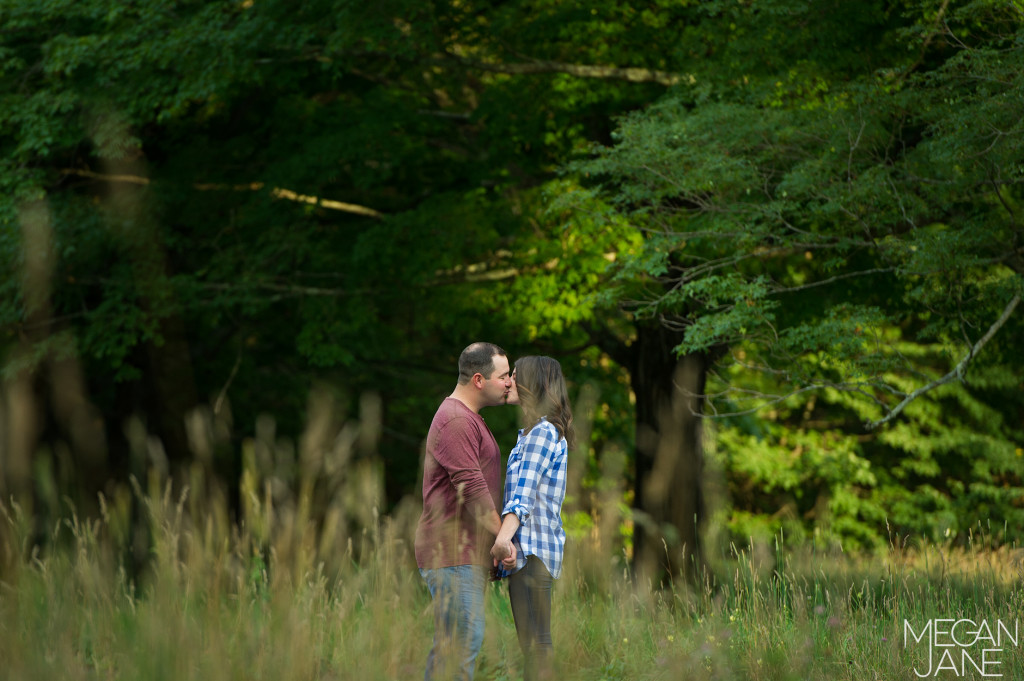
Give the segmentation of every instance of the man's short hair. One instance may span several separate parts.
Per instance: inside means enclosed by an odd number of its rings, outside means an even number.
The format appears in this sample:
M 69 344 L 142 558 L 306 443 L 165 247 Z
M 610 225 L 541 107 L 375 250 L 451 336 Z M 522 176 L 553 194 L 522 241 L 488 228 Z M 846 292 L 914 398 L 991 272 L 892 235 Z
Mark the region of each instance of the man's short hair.
M 495 369 L 493 356 L 506 356 L 505 350 L 495 344 L 484 342 L 475 342 L 464 349 L 459 358 L 459 370 L 458 385 L 466 385 L 475 373 L 480 373 L 486 378 L 490 378 Z

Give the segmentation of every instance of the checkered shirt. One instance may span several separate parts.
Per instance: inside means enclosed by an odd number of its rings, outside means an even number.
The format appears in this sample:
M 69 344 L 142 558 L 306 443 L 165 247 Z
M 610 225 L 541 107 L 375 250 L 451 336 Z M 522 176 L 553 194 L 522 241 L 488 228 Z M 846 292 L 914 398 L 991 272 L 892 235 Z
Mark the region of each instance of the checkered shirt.
M 526 435 L 520 429 L 518 441 L 508 458 L 504 495 L 505 502 L 501 515 L 515 513 L 521 524 L 513 539 L 517 552 L 516 567 L 511 570 L 501 570 L 501 576 L 505 577 L 525 567 L 527 555 L 534 555 L 543 561 L 554 579 L 560 577 L 565 537 L 561 517 L 561 507 L 566 491 L 567 457 L 567 442 L 559 434 L 555 426 L 542 418 Z

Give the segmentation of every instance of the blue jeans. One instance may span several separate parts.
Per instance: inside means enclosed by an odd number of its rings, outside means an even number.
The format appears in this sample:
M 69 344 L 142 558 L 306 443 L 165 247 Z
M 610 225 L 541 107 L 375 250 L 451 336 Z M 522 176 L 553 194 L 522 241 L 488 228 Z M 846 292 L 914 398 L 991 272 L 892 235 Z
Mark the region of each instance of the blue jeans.
M 428 657 L 424 681 L 455 679 L 472 681 L 477 657 L 484 639 L 484 599 L 487 580 L 487 568 L 479 565 L 462 565 L 431 569 L 420 569 L 420 573 L 427 583 L 433 602 L 435 628 L 432 648 Z

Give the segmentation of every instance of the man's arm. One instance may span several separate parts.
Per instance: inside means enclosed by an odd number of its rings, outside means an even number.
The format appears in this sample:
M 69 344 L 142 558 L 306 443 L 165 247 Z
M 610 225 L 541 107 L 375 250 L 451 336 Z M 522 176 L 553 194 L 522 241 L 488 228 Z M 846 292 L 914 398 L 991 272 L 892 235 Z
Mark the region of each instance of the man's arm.
M 488 486 L 480 467 L 479 456 L 480 444 L 467 420 L 462 418 L 454 418 L 446 424 L 438 436 L 435 446 L 434 457 L 446 471 L 458 492 L 458 498 L 470 509 L 478 524 L 495 536 L 500 528 L 501 522 Z
M 497 535 L 502 528 L 502 522 L 496 510 L 492 508 L 491 510 L 482 514 L 477 517 L 478 522 L 492 535 Z

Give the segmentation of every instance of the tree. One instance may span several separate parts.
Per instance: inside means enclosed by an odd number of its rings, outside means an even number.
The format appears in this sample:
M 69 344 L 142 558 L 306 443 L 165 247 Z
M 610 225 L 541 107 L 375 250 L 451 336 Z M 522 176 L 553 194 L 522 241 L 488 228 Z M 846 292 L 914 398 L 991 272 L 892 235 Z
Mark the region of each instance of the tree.
M 636 486 L 651 529 L 671 541 L 670 575 L 691 562 L 700 514 L 700 419 L 690 419 L 716 360 L 746 331 L 793 327 L 789 348 L 828 344 L 805 304 L 827 307 L 854 278 L 832 278 L 821 252 L 851 253 L 861 269 L 885 269 L 862 237 L 830 233 L 839 202 L 779 184 L 813 176 L 817 141 L 858 129 L 856 101 L 874 126 L 893 123 L 898 97 L 928 91 L 912 74 L 942 74 L 948 50 L 928 32 L 938 25 L 929 5 L 906 17 L 904 3 L 773 2 L 656 3 L 643 9 L 614 3 L 359 3 L 346 0 L 308 2 L 27 2 L 8 0 L 2 5 L 0 130 L 4 276 L 0 318 L 5 331 L 7 401 L 36 418 L 18 418 L 22 455 L 8 458 L 7 487 L 26 486 L 35 441 L 73 441 L 72 456 L 52 455 L 68 480 L 94 470 L 78 499 L 86 499 L 116 471 L 141 470 L 161 454 L 129 443 L 120 424 L 134 413 L 145 415 L 173 471 L 195 463 L 184 418 L 209 401 L 236 441 L 224 441 L 209 461 L 216 474 L 234 484 L 242 466 L 239 441 L 265 411 L 279 418 L 274 437 L 299 437 L 312 382 L 332 385 L 339 420 L 357 415 L 365 392 L 380 394 L 383 423 L 378 455 L 387 463 L 389 499 L 410 491 L 423 425 L 449 383 L 458 349 L 481 336 L 570 358 L 620 400 L 625 366 L 636 402 L 639 441 L 671 443 L 660 469 L 651 445 L 638 458 Z M 659 154 L 685 149 L 656 130 L 656 117 L 698 125 L 681 136 L 706 143 L 686 178 L 657 187 L 632 175 Z M 556 173 L 566 158 L 612 139 L 612 117 L 660 97 L 668 87 L 674 97 L 622 125 L 623 143 L 581 183 Z M 655 509 L 644 489 L 652 469 L 678 472 L 674 508 Z M 795 214 L 818 241 L 773 244 L 779 218 Z M 591 214 L 566 224 L 565 204 L 540 212 L 548 195 L 581 198 Z M 689 388 L 671 381 L 677 360 L 663 351 L 682 342 Z M 39 397 L 48 381 L 77 397 L 58 409 Z M 762 161 L 767 191 L 746 198 L 740 176 L 757 178 Z M 872 310 L 834 306 L 836 330 Z M 275 467 L 294 488 L 302 463 L 283 457 Z M 599 176 L 616 178 L 615 196 L 597 198 L 590 185 Z M 872 284 L 863 286 L 886 314 L 903 310 Z M 784 360 L 811 384 L 822 376 L 814 363 Z M 776 342 L 746 350 L 765 363 L 788 346 Z M 102 437 L 72 424 L 95 423 L 97 411 L 108 417 Z M 913 53 L 897 28 L 924 30 Z M 606 267 L 611 260 L 621 286 L 606 295 Z M 700 227 L 726 199 L 736 211 Z M 726 259 L 737 243 L 753 258 Z M 650 137 L 632 136 L 647 120 Z M 648 437 L 671 427 L 672 437 Z
M 683 393 L 708 399 L 714 415 L 735 415 L 811 391 L 840 391 L 858 396 L 870 428 L 890 423 L 924 394 L 963 376 L 1012 316 L 1020 301 L 1020 123 L 1014 102 L 1020 101 L 1020 8 L 989 3 L 946 3 L 907 9 L 893 2 L 879 17 L 891 30 L 874 33 L 875 42 L 852 40 L 864 26 L 838 28 L 836 33 L 859 45 L 869 69 L 849 68 L 849 62 L 810 58 L 782 63 L 777 75 L 734 76 L 747 87 L 671 96 L 622 122 L 616 143 L 574 169 L 600 183 L 597 197 L 616 206 L 616 220 L 628 220 L 645 231 L 644 249 L 619 264 L 620 297 L 636 315 L 659 321 L 682 337 L 675 350 L 684 358 L 700 353 L 730 351 L 712 383 L 725 389 Z M 999 433 L 1000 445 L 985 451 L 998 476 L 1012 469 L 1012 425 Z M 754 384 L 742 372 L 765 371 L 784 394 L 748 393 Z M 910 21 L 901 28 L 895 18 L 908 9 Z M 942 355 L 915 351 L 926 346 L 942 349 Z
M 3 3 L 1 175 L 5 298 L 1 308 L 9 407 L 31 413 L 4 476 L 5 492 L 33 495 L 27 471 L 38 459 L 38 443 L 67 441 L 72 428 L 51 419 L 44 389 L 56 359 L 72 363 L 83 379 L 73 387 L 80 413 L 107 416 L 100 433 L 86 437 L 100 453 L 87 483 L 79 443 L 53 461 L 65 480 L 83 480 L 81 489 L 63 489 L 82 507 L 123 470 L 141 474 L 154 456 L 182 475 L 195 455 L 184 420 L 207 400 L 236 437 L 213 454 L 212 472 L 232 482 L 241 474 L 240 443 L 263 411 L 277 415 L 279 436 L 298 437 L 314 376 L 337 388 L 337 410 L 347 417 L 359 410 L 357 396 L 370 390 L 384 397 L 381 455 L 388 463 L 392 500 L 412 487 L 423 424 L 450 380 L 458 350 L 479 337 L 529 338 L 477 271 L 500 262 L 512 240 L 532 241 L 533 227 L 520 209 L 570 150 L 608 134 L 611 116 L 664 90 L 675 37 L 665 9 L 631 24 L 613 2 L 594 10 L 566 5 L 314 2 L 209 3 L 23 2 Z M 162 452 L 133 449 L 121 425 L 135 413 L 162 443 Z M 591 41 L 594 30 L 618 40 Z

